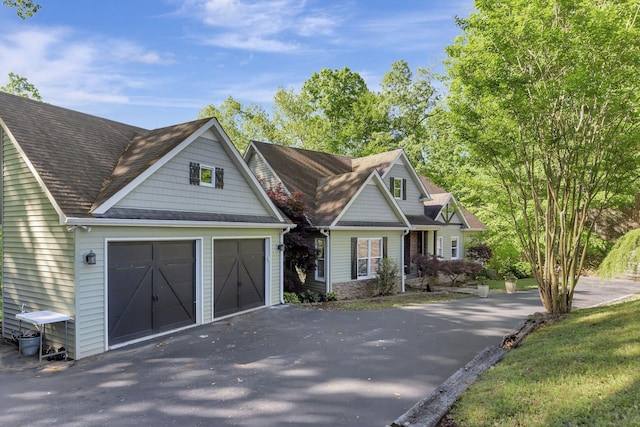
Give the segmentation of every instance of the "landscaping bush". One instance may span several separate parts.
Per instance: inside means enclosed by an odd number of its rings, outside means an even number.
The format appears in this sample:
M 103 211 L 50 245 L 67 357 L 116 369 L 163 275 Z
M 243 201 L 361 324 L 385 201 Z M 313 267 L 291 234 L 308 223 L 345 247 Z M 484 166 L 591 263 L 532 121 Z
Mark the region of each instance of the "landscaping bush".
M 425 278 L 426 280 L 425 292 L 433 292 L 432 286 L 439 284 L 439 275 L 442 268 L 442 261 L 435 255 L 427 255 L 419 254 L 413 257 L 412 262 L 417 265 L 419 276 L 421 280 L 421 287 L 425 286 Z
M 297 294 L 293 292 L 284 292 L 283 295 L 284 302 L 290 304 L 298 304 L 301 302 L 300 301 Z
M 532 276 L 532 270 L 530 264 L 526 262 L 517 262 L 507 267 L 503 275 L 511 274 L 515 276 L 516 278 L 521 279 L 527 278 Z
M 397 263 L 391 259 L 387 258 L 383 258 L 378 266 L 377 275 L 374 281 L 378 295 L 391 295 L 397 293 L 397 280 L 399 269 L 399 267 Z
M 336 292 L 328 292 L 325 296 L 326 301 L 336 301 L 338 300 L 338 296 Z
M 304 291 L 298 294 L 298 297 L 301 303 L 315 303 L 320 301 L 320 294 L 309 289 L 305 289 Z

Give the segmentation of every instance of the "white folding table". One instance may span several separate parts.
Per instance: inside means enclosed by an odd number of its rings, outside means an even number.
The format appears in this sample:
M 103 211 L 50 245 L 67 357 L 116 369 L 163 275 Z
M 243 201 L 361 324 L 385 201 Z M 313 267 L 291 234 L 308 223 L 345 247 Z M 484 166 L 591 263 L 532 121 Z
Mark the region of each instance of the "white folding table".
M 66 358 L 67 352 L 68 321 L 72 318 L 68 315 L 46 310 L 45 311 L 25 312 L 16 314 L 16 318 L 20 321 L 20 334 L 22 327 L 22 322 L 24 321 L 34 325 L 37 327 L 40 333 L 39 358 L 39 365 L 42 361 L 43 351 L 43 337 L 45 333 L 45 325 L 55 323 L 64 322 L 65 326 L 65 339 L 64 350 L 45 355 L 48 357 L 60 355 L 64 355 Z

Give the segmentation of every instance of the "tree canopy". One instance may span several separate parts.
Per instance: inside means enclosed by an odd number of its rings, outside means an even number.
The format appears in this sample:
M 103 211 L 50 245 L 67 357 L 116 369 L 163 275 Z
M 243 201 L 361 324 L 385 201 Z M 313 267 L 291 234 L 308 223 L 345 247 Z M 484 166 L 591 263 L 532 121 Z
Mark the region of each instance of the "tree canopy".
M 12 72 L 8 74 L 9 78 L 9 82 L 4 86 L 0 87 L 0 91 L 40 101 L 43 101 L 37 88 L 24 77 Z
M 20 18 L 24 20 L 28 17 L 32 17 L 42 6 L 39 4 L 31 0 L 3 0 L 3 5 L 15 8 L 17 14 Z
M 619 194 L 636 191 L 640 156 L 638 149 L 640 101 L 640 27 L 637 19 L 640 7 L 636 1 L 582 0 L 510 0 L 501 2 L 478 0 L 475 4 L 477 12 L 457 21 L 463 33 L 448 50 L 447 71 L 450 79 L 449 116 L 457 138 L 465 142 L 472 160 L 486 171 L 488 178 L 501 186 L 506 206 L 527 259 L 532 265 L 544 306 L 550 313 L 570 312 L 575 285 L 582 269 L 593 225 L 604 208 Z
M 428 118 L 435 106 L 438 96 L 432 84 L 433 74 L 427 70 L 418 68 L 417 73 L 413 73 L 406 61 L 396 61 L 383 78 L 380 91 L 372 91 L 360 75 L 346 67 L 339 69 L 324 69 L 311 75 L 298 92 L 290 88 L 280 88 L 275 95 L 270 113 L 256 105 L 244 106 L 230 96 L 219 106 L 209 105 L 200 112 L 200 117 L 216 116 L 241 151 L 253 139 L 260 139 L 285 145 L 345 155 L 360 156 L 386 151 L 392 148 L 404 147 L 414 161 L 421 161 Z

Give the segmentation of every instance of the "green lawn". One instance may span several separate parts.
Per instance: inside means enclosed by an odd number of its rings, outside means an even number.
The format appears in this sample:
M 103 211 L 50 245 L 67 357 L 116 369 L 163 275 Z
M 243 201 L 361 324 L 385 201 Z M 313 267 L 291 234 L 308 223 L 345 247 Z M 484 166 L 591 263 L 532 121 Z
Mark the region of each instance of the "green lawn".
M 575 311 L 566 319 L 546 325 L 525 339 L 522 346 L 506 354 L 502 361 L 482 375 L 459 399 L 450 412 L 451 420 L 460 426 L 640 426 L 640 299 L 615 305 Z

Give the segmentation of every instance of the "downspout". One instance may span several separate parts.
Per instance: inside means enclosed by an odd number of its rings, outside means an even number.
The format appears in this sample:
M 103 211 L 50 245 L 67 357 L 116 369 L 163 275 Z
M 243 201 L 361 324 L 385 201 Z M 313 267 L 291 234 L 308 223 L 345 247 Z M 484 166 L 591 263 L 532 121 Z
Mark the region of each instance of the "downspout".
M 402 273 L 401 278 L 401 292 L 404 293 L 405 291 L 405 282 L 406 274 L 404 266 L 405 253 L 405 246 L 404 242 L 406 237 L 409 233 L 410 229 L 406 228 L 404 232 L 401 241 L 401 264 L 402 268 L 401 269 Z
M 278 246 L 277 246 L 280 253 L 280 259 L 279 261 L 280 265 L 279 292 L 279 296 L 280 304 L 284 304 L 284 297 L 283 293 L 284 285 L 284 264 L 285 256 L 284 239 L 284 235 L 288 233 L 291 229 L 291 227 L 286 227 L 279 235 Z
M 330 233 L 325 229 L 319 229 L 320 233 L 326 237 L 325 252 L 325 292 L 327 293 L 332 292 L 331 271 L 332 270 L 331 265 L 331 254 Z

